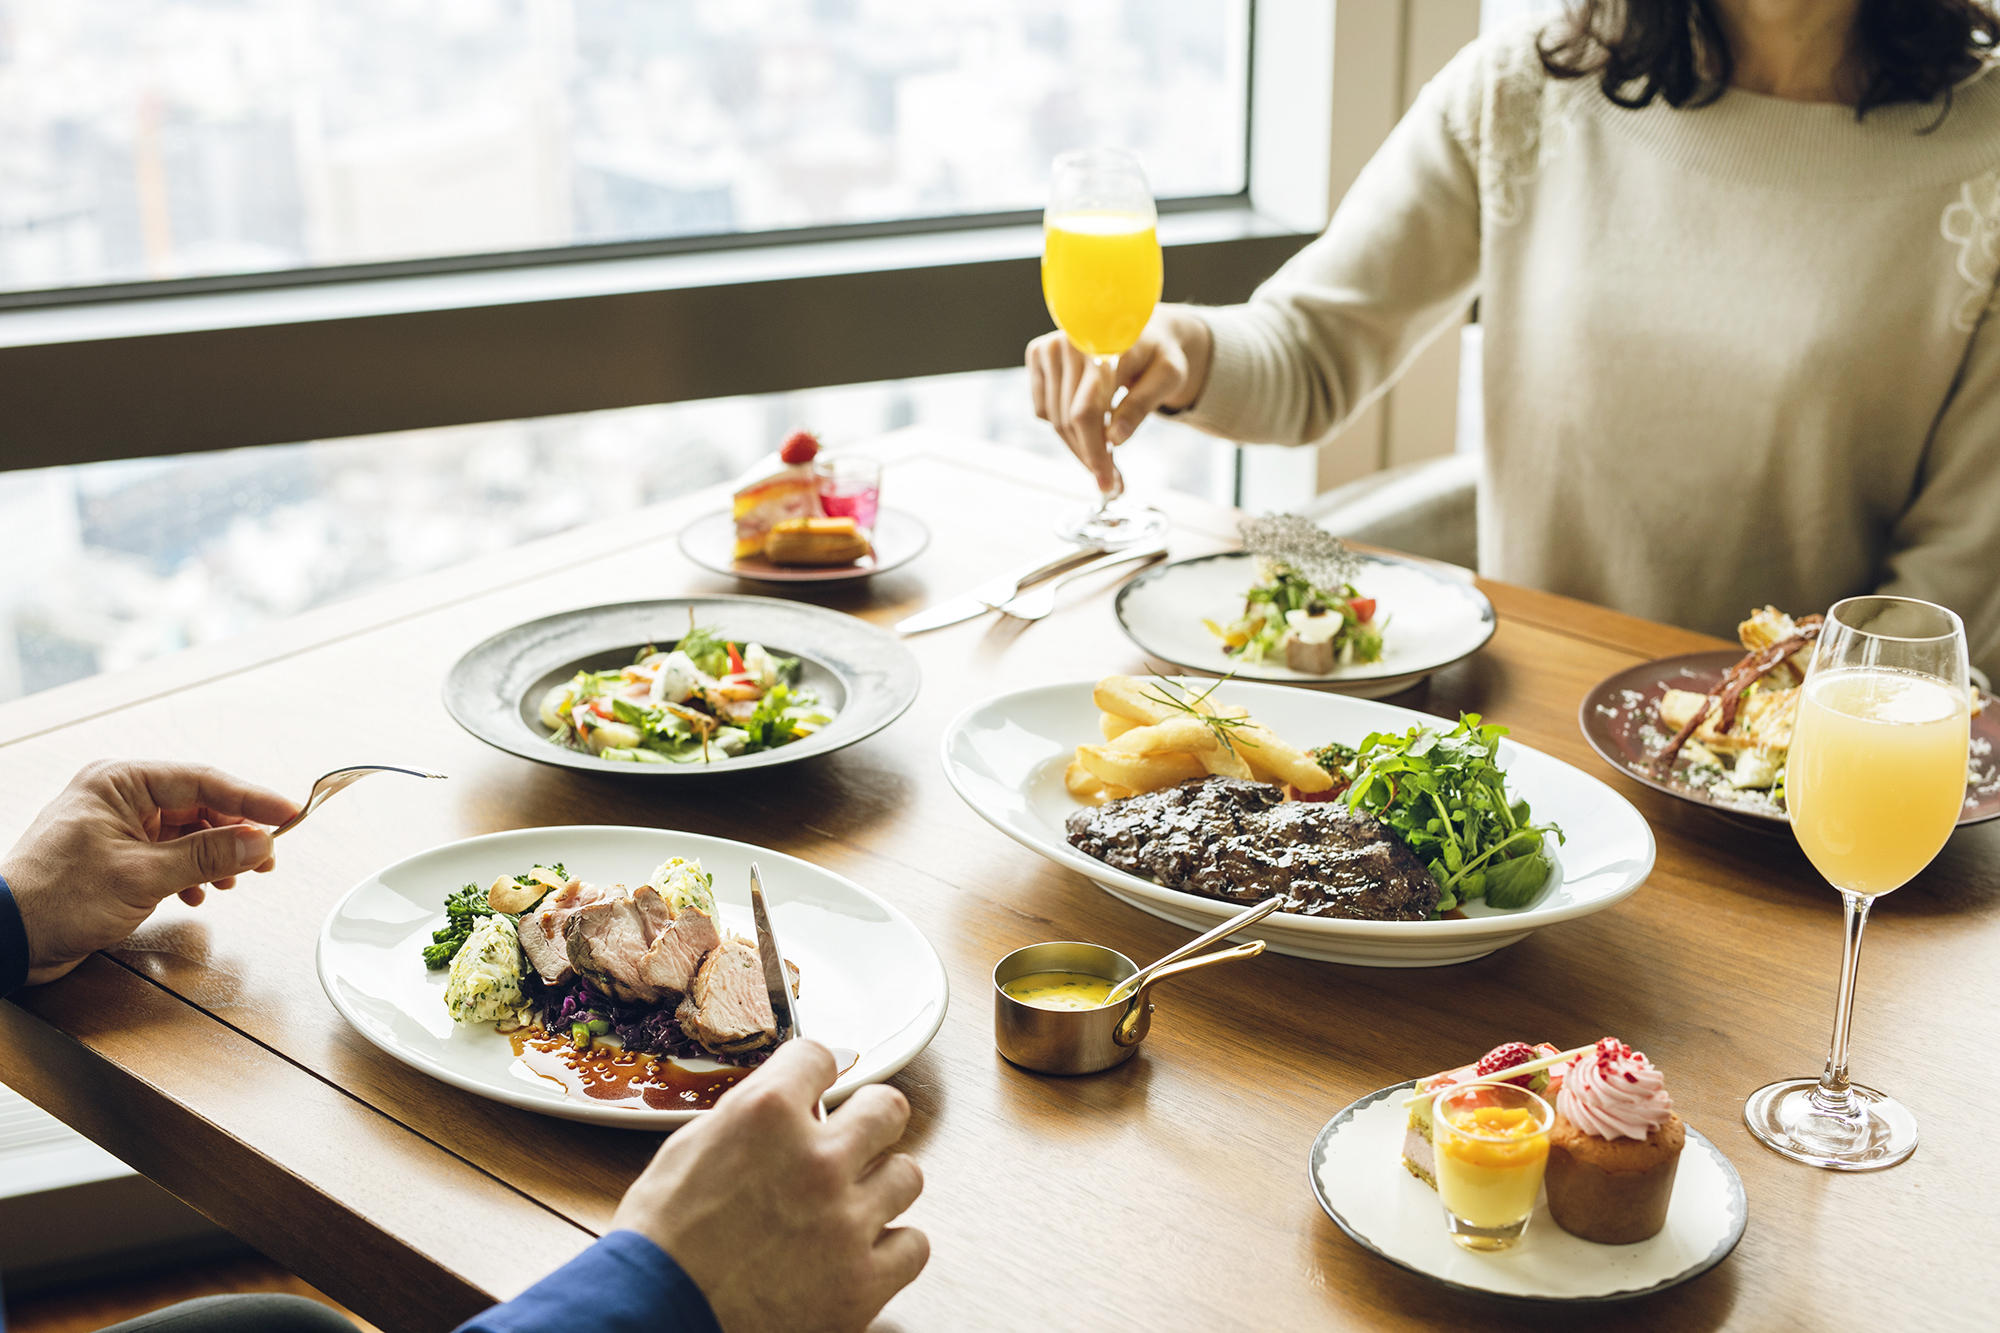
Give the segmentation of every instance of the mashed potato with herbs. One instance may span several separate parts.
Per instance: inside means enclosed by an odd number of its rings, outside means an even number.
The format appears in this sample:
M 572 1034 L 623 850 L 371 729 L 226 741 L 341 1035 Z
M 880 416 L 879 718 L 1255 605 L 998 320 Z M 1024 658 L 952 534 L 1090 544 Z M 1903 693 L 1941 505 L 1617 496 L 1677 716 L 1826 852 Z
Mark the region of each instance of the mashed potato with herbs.
M 480 918 L 450 964 L 444 1002 L 453 1019 L 460 1022 L 495 1022 L 514 1018 L 527 1002 L 521 988 L 522 955 L 514 919 L 504 914 L 497 913 Z

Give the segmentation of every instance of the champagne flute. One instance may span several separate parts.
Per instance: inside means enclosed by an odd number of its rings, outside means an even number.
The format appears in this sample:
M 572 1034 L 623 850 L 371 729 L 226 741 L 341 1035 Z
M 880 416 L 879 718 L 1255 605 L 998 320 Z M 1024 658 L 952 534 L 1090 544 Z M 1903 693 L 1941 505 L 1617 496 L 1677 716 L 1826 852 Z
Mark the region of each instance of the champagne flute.
M 1827 1169 L 1858 1171 L 1891 1167 L 1909 1157 L 1918 1140 L 1915 1118 L 1902 1104 L 1872 1088 L 1850 1082 L 1847 1071 L 1850 1024 L 1862 932 L 1873 900 L 1904 885 L 1933 859 L 1955 827 L 1964 800 L 1970 716 L 1966 642 L 1961 620 L 1947 609 L 1914 599 L 1867 595 L 1841 601 L 1827 614 L 1801 694 L 1784 783 L 1792 827 L 1806 855 L 1842 896 L 1846 908 L 1843 965 L 1830 1053 L 1822 1076 L 1772 1083 L 1750 1095 L 1744 1113 L 1749 1130 L 1761 1143 L 1790 1158 Z
M 1137 341 L 1162 293 L 1163 267 L 1155 205 L 1139 162 L 1121 150 L 1099 148 L 1063 153 L 1053 161 L 1051 198 L 1046 211 L 1042 285 L 1049 314 L 1073 344 L 1089 356 L 1107 378 L 1113 375 L 1119 357 Z M 1165 535 L 1167 518 L 1159 510 L 1125 501 L 1123 479 L 1113 464 L 1113 485 L 1101 491 L 1097 506 L 1060 529 L 1065 538 L 1085 545 L 1106 548 L 1126 546 Z

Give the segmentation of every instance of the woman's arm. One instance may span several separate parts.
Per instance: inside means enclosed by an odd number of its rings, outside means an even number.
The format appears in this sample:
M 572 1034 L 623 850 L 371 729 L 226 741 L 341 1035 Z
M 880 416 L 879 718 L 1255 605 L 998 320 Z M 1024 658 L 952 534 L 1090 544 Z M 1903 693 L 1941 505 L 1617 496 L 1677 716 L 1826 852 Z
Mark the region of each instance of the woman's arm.
M 2000 686 L 2000 306 L 1996 305 L 1975 332 L 1957 381 L 1933 431 L 1914 494 L 1896 524 L 1880 592 L 1917 597 L 1952 608 L 1965 620 L 1971 664 Z
M 1462 313 L 1474 294 L 1481 261 L 1478 177 L 1467 141 L 1481 105 L 1482 49 L 1477 43 L 1459 54 L 1423 91 L 1344 196 L 1326 232 L 1279 270 L 1242 306 L 1195 310 L 1212 337 L 1207 375 L 1184 419 L 1216 434 L 1248 442 L 1311 444 L 1327 436 L 1389 387 L 1419 347 Z

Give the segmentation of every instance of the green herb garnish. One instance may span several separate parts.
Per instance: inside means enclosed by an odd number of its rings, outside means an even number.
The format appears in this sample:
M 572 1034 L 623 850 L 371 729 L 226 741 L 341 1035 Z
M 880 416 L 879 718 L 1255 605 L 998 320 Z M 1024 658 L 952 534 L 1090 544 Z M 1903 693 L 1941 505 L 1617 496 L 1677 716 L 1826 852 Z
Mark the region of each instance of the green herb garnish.
M 1208 728 L 1222 747 L 1258 748 L 1256 743 L 1236 733 L 1252 722 L 1248 717 L 1225 716 L 1203 708 L 1206 702 L 1221 685 L 1233 678 L 1233 673 L 1219 679 L 1198 694 L 1176 681 L 1164 676 L 1154 676 L 1150 697 L 1170 708 L 1195 718 Z
M 1508 799 L 1496 749 L 1507 728 L 1483 722 L 1478 714 L 1464 714 L 1448 733 L 1421 726 L 1402 734 L 1372 733 L 1353 749 L 1335 744 L 1314 752 L 1315 760 L 1339 781 L 1346 781 L 1348 807 L 1379 817 L 1425 864 L 1443 892 L 1436 911 L 1445 911 L 1481 896 L 1491 907 L 1509 909 L 1526 906 L 1542 889 L 1555 867 L 1543 841 L 1548 832 L 1564 839 L 1559 827 L 1533 824 L 1528 802 Z

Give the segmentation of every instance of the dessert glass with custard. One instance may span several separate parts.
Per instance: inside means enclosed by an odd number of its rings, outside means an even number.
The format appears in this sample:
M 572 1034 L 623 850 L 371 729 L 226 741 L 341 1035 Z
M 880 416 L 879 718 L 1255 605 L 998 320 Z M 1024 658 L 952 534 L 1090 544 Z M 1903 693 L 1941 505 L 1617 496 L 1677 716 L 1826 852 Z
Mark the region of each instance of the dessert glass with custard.
M 1546 1101 L 1527 1089 L 1504 1083 L 1469 1083 L 1438 1093 L 1432 1111 L 1435 1180 L 1449 1232 L 1456 1243 L 1469 1250 L 1490 1252 L 1512 1248 L 1524 1234 L 1539 1196 L 1550 1151 L 1550 1132 L 1555 1113 Z

